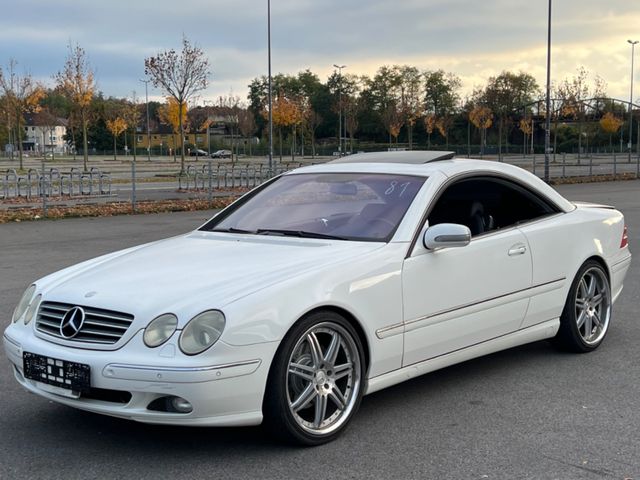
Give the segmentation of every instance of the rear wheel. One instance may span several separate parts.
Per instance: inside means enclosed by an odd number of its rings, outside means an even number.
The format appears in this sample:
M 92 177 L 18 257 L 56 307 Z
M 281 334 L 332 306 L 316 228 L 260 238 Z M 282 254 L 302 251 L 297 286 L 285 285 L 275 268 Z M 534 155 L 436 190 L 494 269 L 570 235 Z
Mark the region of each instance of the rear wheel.
M 611 316 L 612 301 L 609 280 L 601 264 L 590 259 L 581 267 L 572 284 L 569 293 L 561 318 L 561 325 L 555 340 L 562 348 L 576 352 L 588 352 L 596 349 L 602 342 L 608 330 Z
M 284 339 L 277 353 L 270 373 L 264 405 L 265 424 L 281 439 L 305 445 L 318 445 L 332 440 L 342 432 L 358 409 L 361 401 L 364 369 L 362 344 L 352 326 L 341 315 L 327 311 L 313 313 L 296 324 Z

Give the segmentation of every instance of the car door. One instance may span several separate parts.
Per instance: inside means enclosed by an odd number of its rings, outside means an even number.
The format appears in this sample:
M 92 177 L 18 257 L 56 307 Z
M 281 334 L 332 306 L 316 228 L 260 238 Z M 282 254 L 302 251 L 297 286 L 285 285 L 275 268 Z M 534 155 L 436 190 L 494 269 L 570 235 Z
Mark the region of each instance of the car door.
M 573 213 L 557 213 L 540 221 L 528 223 L 520 228 L 527 238 L 530 248 L 534 269 L 533 269 L 531 298 L 526 317 L 523 321 L 521 328 L 529 327 L 559 317 L 564 307 L 568 289 L 572 282 L 577 269 L 584 259 L 580 257 L 583 251 L 575 246 L 579 239 L 584 239 L 584 231 L 581 224 L 571 220 Z M 585 239 L 586 243 L 592 239 Z
M 403 365 L 408 365 L 441 355 L 513 332 L 522 324 L 527 308 L 532 278 L 532 262 L 527 239 L 516 225 L 531 213 L 519 214 L 521 198 L 517 187 L 502 179 L 486 177 L 466 177 L 449 185 L 435 202 L 428 213 L 426 226 L 442 223 L 456 223 L 468 226 L 472 234 L 471 242 L 463 247 L 426 250 L 421 244 L 423 238 L 417 238 L 417 243 L 404 263 L 402 275 L 405 337 Z

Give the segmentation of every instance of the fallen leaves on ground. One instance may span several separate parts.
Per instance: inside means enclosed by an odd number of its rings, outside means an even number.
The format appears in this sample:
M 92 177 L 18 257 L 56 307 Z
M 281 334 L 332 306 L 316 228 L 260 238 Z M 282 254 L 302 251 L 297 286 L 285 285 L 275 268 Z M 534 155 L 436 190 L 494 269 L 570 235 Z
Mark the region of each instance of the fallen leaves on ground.
M 550 185 L 571 184 L 592 183 L 613 181 L 630 180 L 634 180 L 637 178 L 635 173 L 626 172 L 624 173 L 619 173 L 615 175 L 611 174 L 586 176 L 571 176 L 563 178 L 553 178 L 549 180 Z
M 100 217 L 120 215 L 172 212 L 205 210 L 223 208 L 233 202 L 238 197 L 217 197 L 210 202 L 205 199 L 177 200 L 149 201 L 137 202 L 136 211 L 132 211 L 131 202 L 117 202 L 59 207 L 53 206 L 47 207 L 46 217 L 42 208 L 30 208 L 6 210 L 0 210 L 0 224 L 4 223 L 37 220 L 42 218 L 55 219 L 78 217 Z

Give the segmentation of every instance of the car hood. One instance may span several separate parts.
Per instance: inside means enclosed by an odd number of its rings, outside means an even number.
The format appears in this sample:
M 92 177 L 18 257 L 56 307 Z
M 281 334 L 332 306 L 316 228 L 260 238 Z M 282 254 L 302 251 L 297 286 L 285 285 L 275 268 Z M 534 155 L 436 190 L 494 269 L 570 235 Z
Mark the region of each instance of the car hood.
M 43 299 L 120 311 L 133 314 L 147 323 L 157 314 L 169 312 L 178 314 L 181 325 L 193 314 L 209 308 L 222 308 L 227 304 L 261 289 L 309 271 L 344 262 L 382 247 L 383 243 L 340 241 L 229 234 L 196 231 L 189 234 L 153 243 L 87 262 L 79 269 L 71 269 L 48 277 Z

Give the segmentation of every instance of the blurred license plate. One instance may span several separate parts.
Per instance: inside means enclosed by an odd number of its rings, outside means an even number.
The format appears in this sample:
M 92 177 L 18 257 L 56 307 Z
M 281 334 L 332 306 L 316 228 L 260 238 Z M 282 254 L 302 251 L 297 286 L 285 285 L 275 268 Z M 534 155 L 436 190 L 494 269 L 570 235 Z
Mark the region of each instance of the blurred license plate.
M 54 387 L 66 390 L 71 390 L 77 392 L 81 392 L 90 389 L 90 367 L 89 365 L 52 358 L 28 352 L 23 352 L 23 359 L 24 377 Z M 52 394 L 57 392 L 52 389 Z

